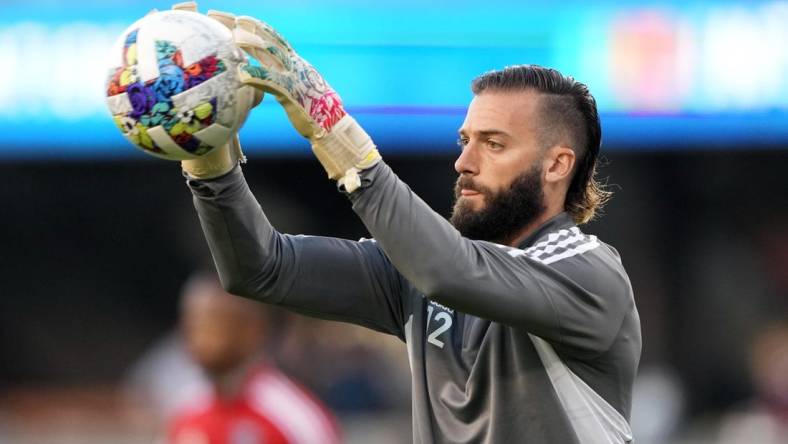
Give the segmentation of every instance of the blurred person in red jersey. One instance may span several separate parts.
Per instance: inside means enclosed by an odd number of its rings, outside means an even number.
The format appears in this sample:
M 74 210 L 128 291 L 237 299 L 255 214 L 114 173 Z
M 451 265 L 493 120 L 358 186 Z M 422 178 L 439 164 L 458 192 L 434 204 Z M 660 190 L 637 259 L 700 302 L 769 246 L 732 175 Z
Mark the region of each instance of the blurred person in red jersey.
M 752 344 L 750 366 L 755 392 L 755 396 L 748 404 L 725 417 L 722 422 L 718 442 L 722 444 L 788 444 L 788 322 L 783 321 L 771 325 L 757 334 Z
M 198 274 L 187 283 L 181 301 L 181 327 L 189 354 L 204 372 L 211 385 L 212 390 L 176 414 L 169 427 L 168 442 L 174 444 L 328 444 L 340 442 L 338 428 L 332 414 L 310 393 L 279 371 L 265 359 L 264 348 L 268 332 L 267 316 L 258 303 L 225 293 L 217 278 L 210 274 Z

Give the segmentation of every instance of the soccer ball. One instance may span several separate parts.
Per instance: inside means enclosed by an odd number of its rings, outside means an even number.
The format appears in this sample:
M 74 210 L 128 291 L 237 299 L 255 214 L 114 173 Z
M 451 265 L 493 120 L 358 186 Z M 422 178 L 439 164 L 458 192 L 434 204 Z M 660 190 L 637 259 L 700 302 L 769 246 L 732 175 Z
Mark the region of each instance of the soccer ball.
M 254 100 L 252 88 L 241 84 L 238 69 L 247 63 L 246 55 L 233 43 L 232 32 L 216 20 L 195 12 L 175 10 L 151 13 L 133 24 L 122 33 L 110 53 L 109 74 L 106 86 L 107 105 L 116 125 L 130 142 L 147 153 L 157 157 L 173 160 L 193 159 L 225 144 L 241 126 Z

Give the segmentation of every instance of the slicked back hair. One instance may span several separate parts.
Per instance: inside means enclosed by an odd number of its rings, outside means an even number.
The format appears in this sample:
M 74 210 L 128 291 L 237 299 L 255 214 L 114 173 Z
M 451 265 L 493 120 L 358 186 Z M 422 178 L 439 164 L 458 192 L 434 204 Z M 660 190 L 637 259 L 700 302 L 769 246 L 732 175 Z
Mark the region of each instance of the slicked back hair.
M 601 142 L 601 128 L 595 100 L 585 84 L 576 81 L 571 77 L 565 76 L 556 70 L 535 65 L 518 65 L 485 73 L 473 80 L 471 88 L 475 96 L 485 92 L 535 91 L 540 93 L 540 108 L 539 125 L 540 143 L 544 149 L 552 146 L 563 139 L 569 142 L 576 156 L 575 170 L 565 200 L 565 211 L 570 214 L 576 223 L 581 224 L 590 221 L 612 195 L 596 179 L 596 164 Z

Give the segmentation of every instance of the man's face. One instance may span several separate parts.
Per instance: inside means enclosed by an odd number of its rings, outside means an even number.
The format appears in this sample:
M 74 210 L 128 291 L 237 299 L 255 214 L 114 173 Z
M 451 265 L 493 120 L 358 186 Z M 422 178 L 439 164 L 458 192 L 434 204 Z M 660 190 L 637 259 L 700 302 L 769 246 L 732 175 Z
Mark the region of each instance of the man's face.
M 456 201 L 453 210 L 451 221 L 464 236 L 471 238 L 505 243 L 544 211 L 544 202 L 542 186 L 542 150 L 539 144 L 537 116 L 538 112 L 538 93 L 530 91 L 516 92 L 485 92 L 475 97 L 470 105 L 464 122 L 459 132 L 463 151 L 455 163 L 455 169 L 459 174 L 455 190 Z
M 255 307 L 248 307 L 251 303 L 223 293 L 220 289 L 207 286 L 197 290 L 186 298 L 181 312 L 181 325 L 188 350 L 193 359 L 210 375 L 219 376 L 232 370 L 255 352 L 260 342 L 261 320 L 252 314 Z

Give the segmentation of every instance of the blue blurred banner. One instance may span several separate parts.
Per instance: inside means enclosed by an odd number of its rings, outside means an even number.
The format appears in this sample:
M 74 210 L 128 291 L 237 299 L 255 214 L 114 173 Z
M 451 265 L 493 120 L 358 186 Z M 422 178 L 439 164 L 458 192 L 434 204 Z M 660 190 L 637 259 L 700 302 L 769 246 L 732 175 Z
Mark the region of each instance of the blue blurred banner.
M 299 0 L 288 2 L 201 1 L 201 10 L 221 9 L 266 20 L 288 37 L 301 54 L 319 68 L 341 95 L 349 111 L 364 125 L 384 152 L 412 150 L 451 151 L 470 98 L 469 81 L 482 72 L 512 64 L 529 63 L 552 66 L 588 84 L 597 99 L 602 116 L 605 146 L 616 149 L 763 147 L 788 144 L 788 1 L 694 2 L 594 2 L 565 1 L 558 6 L 527 2 L 432 2 L 427 6 L 412 0 L 389 2 Z M 69 2 L 30 0 L 0 2 L 0 158 L 20 158 L 100 156 L 115 157 L 144 156 L 129 145 L 113 125 L 104 104 L 107 52 L 123 29 L 153 8 L 168 9 L 169 3 L 155 1 Z M 308 146 L 290 127 L 278 105 L 268 97 L 240 132 L 246 148 L 259 153 L 307 152 Z

